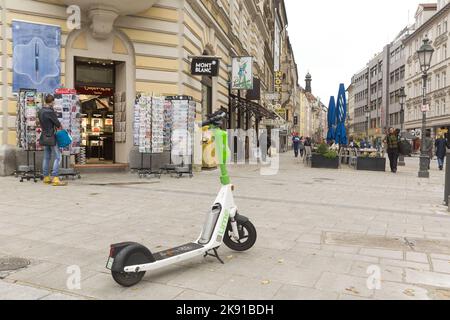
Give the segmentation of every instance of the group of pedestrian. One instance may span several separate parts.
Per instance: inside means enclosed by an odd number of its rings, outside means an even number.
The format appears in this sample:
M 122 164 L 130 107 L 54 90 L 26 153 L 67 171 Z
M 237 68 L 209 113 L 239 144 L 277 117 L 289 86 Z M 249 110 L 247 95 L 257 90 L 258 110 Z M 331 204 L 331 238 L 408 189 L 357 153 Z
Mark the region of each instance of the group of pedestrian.
M 308 137 L 303 137 L 298 134 L 299 133 L 294 133 L 293 136 L 292 140 L 294 149 L 294 154 L 296 159 L 300 156 L 302 159 L 307 153 L 308 148 L 310 149 L 312 146 L 312 139 Z
M 431 169 L 431 161 L 434 157 L 434 154 L 436 155 L 438 162 L 438 168 L 442 171 L 444 167 L 444 164 L 447 151 L 447 148 L 450 148 L 450 144 L 447 139 L 447 138 L 442 135 L 439 135 L 434 144 L 431 136 L 431 132 L 427 131 L 425 135 L 424 144 L 421 148 L 421 152 L 423 147 L 425 154 L 429 156 L 428 169 Z M 398 161 L 400 153 L 400 145 L 401 141 L 400 136 L 400 131 L 390 127 L 389 132 L 384 141 L 387 146 L 387 151 L 390 163 L 391 172 L 397 173 L 398 169 Z M 435 154 L 433 151 L 433 144 L 435 148 Z

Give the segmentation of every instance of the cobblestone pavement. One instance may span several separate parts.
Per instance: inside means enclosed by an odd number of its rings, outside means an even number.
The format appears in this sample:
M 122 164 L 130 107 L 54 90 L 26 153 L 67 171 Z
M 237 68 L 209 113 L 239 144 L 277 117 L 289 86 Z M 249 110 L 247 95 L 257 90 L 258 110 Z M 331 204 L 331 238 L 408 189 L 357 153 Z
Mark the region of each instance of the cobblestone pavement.
M 31 183 L 19 183 L 15 178 L 0 178 L 0 257 L 21 257 L 31 260 L 31 266 L 18 271 L 0 274 L 0 299 L 342 299 L 450 299 L 450 214 L 442 204 L 444 175 L 433 167 L 429 181 L 417 179 L 418 159 L 407 159 L 407 166 L 397 174 L 343 170 L 322 170 L 306 168 L 287 154 L 282 156 L 280 172 L 274 176 L 261 176 L 258 167 L 232 167 L 232 178 L 237 187 L 236 198 L 241 213 L 251 218 L 258 230 L 258 242 L 250 252 L 236 253 L 224 247 L 219 250 L 226 263 L 222 265 L 212 258 L 198 259 L 146 275 L 143 282 L 134 288 L 124 289 L 115 284 L 105 267 L 110 244 L 130 240 L 144 243 L 156 251 L 192 241 L 199 235 L 202 223 L 219 187 L 217 172 L 203 172 L 192 179 L 139 180 L 134 174 L 90 174 L 64 188 L 57 188 Z M 73 265 L 81 269 L 81 287 L 73 289 L 70 276 Z M 381 277 L 381 288 L 369 285 Z

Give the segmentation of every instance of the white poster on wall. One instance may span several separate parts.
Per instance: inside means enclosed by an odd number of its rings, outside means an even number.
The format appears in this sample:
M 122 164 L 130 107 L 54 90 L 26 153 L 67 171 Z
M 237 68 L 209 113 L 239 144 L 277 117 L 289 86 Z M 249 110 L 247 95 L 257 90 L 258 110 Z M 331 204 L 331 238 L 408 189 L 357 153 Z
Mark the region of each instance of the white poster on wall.
M 235 57 L 232 61 L 232 90 L 253 90 L 253 57 Z

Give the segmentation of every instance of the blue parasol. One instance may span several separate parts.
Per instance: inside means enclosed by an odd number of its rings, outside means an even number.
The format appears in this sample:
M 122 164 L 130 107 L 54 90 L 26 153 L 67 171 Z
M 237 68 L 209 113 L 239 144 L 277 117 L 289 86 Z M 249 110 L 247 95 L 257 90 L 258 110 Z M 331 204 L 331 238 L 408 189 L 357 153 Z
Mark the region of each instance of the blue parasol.
M 327 142 L 331 142 L 335 140 L 336 134 L 336 109 L 335 98 L 332 96 L 330 99 L 328 110 L 328 127 Z
M 337 144 L 342 145 L 348 145 L 348 140 L 345 125 L 347 115 L 347 111 L 346 92 L 344 84 L 340 84 L 337 105 L 337 126 L 335 139 Z

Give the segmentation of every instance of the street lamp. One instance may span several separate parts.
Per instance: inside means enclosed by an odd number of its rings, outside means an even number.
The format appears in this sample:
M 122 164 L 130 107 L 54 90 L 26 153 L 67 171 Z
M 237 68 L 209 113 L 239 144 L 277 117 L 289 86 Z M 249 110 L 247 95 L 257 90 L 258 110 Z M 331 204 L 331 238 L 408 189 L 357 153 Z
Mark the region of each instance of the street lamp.
M 403 135 L 404 131 L 405 114 L 404 107 L 405 102 L 407 97 L 405 92 L 404 87 L 402 87 L 398 96 L 401 108 L 400 115 L 401 132 L 401 136 Z M 399 159 L 398 165 L 401 166 L 405 166 L 405 159 L 404 155 L 400 154 Z
M 426 96 L 428 72 L 431 67 L 431 62 L 434 51 L 433 47 L 430 44 L 428 37 L 424 37 L 423 44 L 417 52 L 419 59 L 421 70 L 422 72 L 423 84 L 422 121 L 422 135 L 421 148 L 420 165 L 419 178 L 430 178 L 429 169 L 429 162 L 430 160 L 425 148 L 427 119 L 426 118 L 426 111 L 427 111 L 425 107 L 427 103 Z
M 369 139 L 369 135 L 370 121 L 371 112 L 368 110 L 366 110 L 365 116 L 366 114 L 367 129 L 366 140 L 368 143 Z

